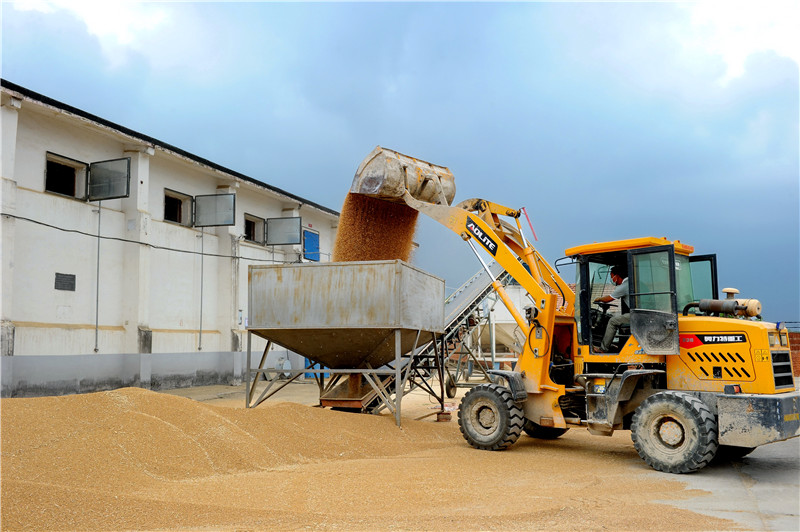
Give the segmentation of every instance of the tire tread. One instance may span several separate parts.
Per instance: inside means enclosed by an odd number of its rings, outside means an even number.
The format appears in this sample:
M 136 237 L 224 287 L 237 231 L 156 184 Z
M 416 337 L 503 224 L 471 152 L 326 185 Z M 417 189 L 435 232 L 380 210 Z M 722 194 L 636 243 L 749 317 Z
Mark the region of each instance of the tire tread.
M 524 424 L 524 416 L 522 410 L 513 400 L 511 392 L 506 388 L 497 384 L 482 384 L 469 391 L 462 401 L 466 400 L 469 395 L 482 390 L 488 391 L 497 397 L 506 409 L 509 417 L 508 425 L 501 439 L 490 445 L 485 444 L 475 440 L 464 428 L 464 422 L 462 419 L 462 409 L 459 409 L 458 414 L 459 427 L 463 436 L 469 444 L 476 448 L 484 450 L 503 450 L 509 447 L 515 443 L 521 435 Z
M 642 459 L 655 470 L 672 473 L 688 473 L 696 471 L 706 466 L 713 460 L 718 448 L 717 423 L 716 418 L 709 408 L 698 398 L 688 393 L 676 391 L 663 391 L 648 397 L 636 411 L 633 416 L 631 428 L 631 435 L 635 448 Z M 698 449 L 694 450 L 680 463 L 672 465 L 663 462 L 650 454 L 639 437 L 637 429 L 643 411 L 654 403 L 661 401 L 670 403 L 676 406 L 684 406 L 694 415 L 698 423 L 698 436 L 701 444 Z

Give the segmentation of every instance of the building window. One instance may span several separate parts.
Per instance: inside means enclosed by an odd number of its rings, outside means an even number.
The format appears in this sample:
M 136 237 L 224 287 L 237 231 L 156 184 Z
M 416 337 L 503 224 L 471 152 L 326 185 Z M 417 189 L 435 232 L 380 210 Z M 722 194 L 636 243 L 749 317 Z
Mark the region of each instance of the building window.
M 191 215 L 192 197 L 188 195 L 167 189 L 165 189 L 164 202 L 164 221 L 176 223 L 187 226 L 191 226 L 192 219 Z
M 247 214 L 244 214 L 244 236 L 245 240 L 262 244 L 264 243 L 264 237 L 265 233 L 264 228 L 264 219 Z
M 45 180 L 45 190 L 52 193 L 82 199 L 86 199 L 86 188 L 87 164 L 83 162 L 49 152 L 46 155 Z
M 283 217 L 281 218 L 271 218 L 266 220 L 266 245 L 293 245 L 302 243 L 301 217 Z
M 319 233 L 308 229 L 303 229 L 303 256 L 306 260 L 313 261 L 320 261 L 320 256 Z

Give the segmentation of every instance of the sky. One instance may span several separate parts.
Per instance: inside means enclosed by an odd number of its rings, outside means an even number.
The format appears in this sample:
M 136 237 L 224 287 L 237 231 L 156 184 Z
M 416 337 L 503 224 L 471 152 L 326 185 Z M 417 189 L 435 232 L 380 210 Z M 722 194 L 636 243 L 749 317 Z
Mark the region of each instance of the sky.
M 538 239 L 535 246 L 552 264 L 570 246 L 649 235 L 692 244 L 698 254 L 717 253 L 720 284 L 762 301 L 766 320 L 800 322 L 800 90 L 798 82 L 800 3 L 793 1 L 671 3 L 667 2 L 391 3 L 80 2 L 76 1 L 2 2 L 2 78 L 339 211 L 359 162 L 378 144 L 451 169 L 457 184 L 456 201 L 477 197 L 529 211 Z M 445 279 L 450 292 L 481 268 L 461 238 L 430 220 L 420 220 L 414 264 Z M 563 275 L 572 282 L 575 271 L 567 267 Z

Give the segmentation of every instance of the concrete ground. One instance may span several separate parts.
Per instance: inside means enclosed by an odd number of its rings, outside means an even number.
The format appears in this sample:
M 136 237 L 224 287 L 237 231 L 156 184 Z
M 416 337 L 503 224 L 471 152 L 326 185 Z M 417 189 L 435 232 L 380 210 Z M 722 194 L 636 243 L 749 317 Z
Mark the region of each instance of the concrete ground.
M 669 504 L 704 514 L 733 520 L 749 530 L 794 531 L 800 530 L 800 438 L 761 446 L 740 461 L 724 464 L 712 465 L 694 474 L 681 476 L 679 480 L 687 482 L 688 488 L 708 491 L 710 495 L 678 501 L 670 501 Z M 653 472 L 666 478 L 675 477 L 668 474 Z
M 687 490 L 702 490 L 703 494 L 680 501 L 664 501 L 668 504 L 703 514 L 732 520 L 747 530 L 780 531 L 800 531 L 800 437 L 787 441 L 774 443 L 760 447 L 740 461 L 712 465 L 694 474 L 677 476 L 653 471 L 654 476 L 687 483 Z M 172 390 L 164 392 L 215 405 L 240 408 L 245 407 L 245 386 L 225 386 L 221 385 Z M 271 397 L 268 401 L 286 401 L 312 406 L 319 404 L 319 389 L 313 382 L 293 382 Z M 404 419 L 430 419 L 437 408 L 428 395 L 418 390 L 404 398 L 401 410 Z M 458 401 L 464 394 L 463 388 L 456 398 L 446 402 L 446 410 L 456 410 Z M 453 411 L 453 422 L 457 419 Z

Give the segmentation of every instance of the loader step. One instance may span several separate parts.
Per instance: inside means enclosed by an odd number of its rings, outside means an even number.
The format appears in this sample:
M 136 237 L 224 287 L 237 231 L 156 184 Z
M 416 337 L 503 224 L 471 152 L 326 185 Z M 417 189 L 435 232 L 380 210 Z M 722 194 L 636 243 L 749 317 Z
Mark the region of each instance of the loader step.
M 614 374 L 610 373 L 586 373 L 582 374 L 575 375 L 576 379 L 580 377 L 591 378 L 599 378 L 610 379 L 614 377 Z M 619 376 L 619 374 L 616 375 Z

